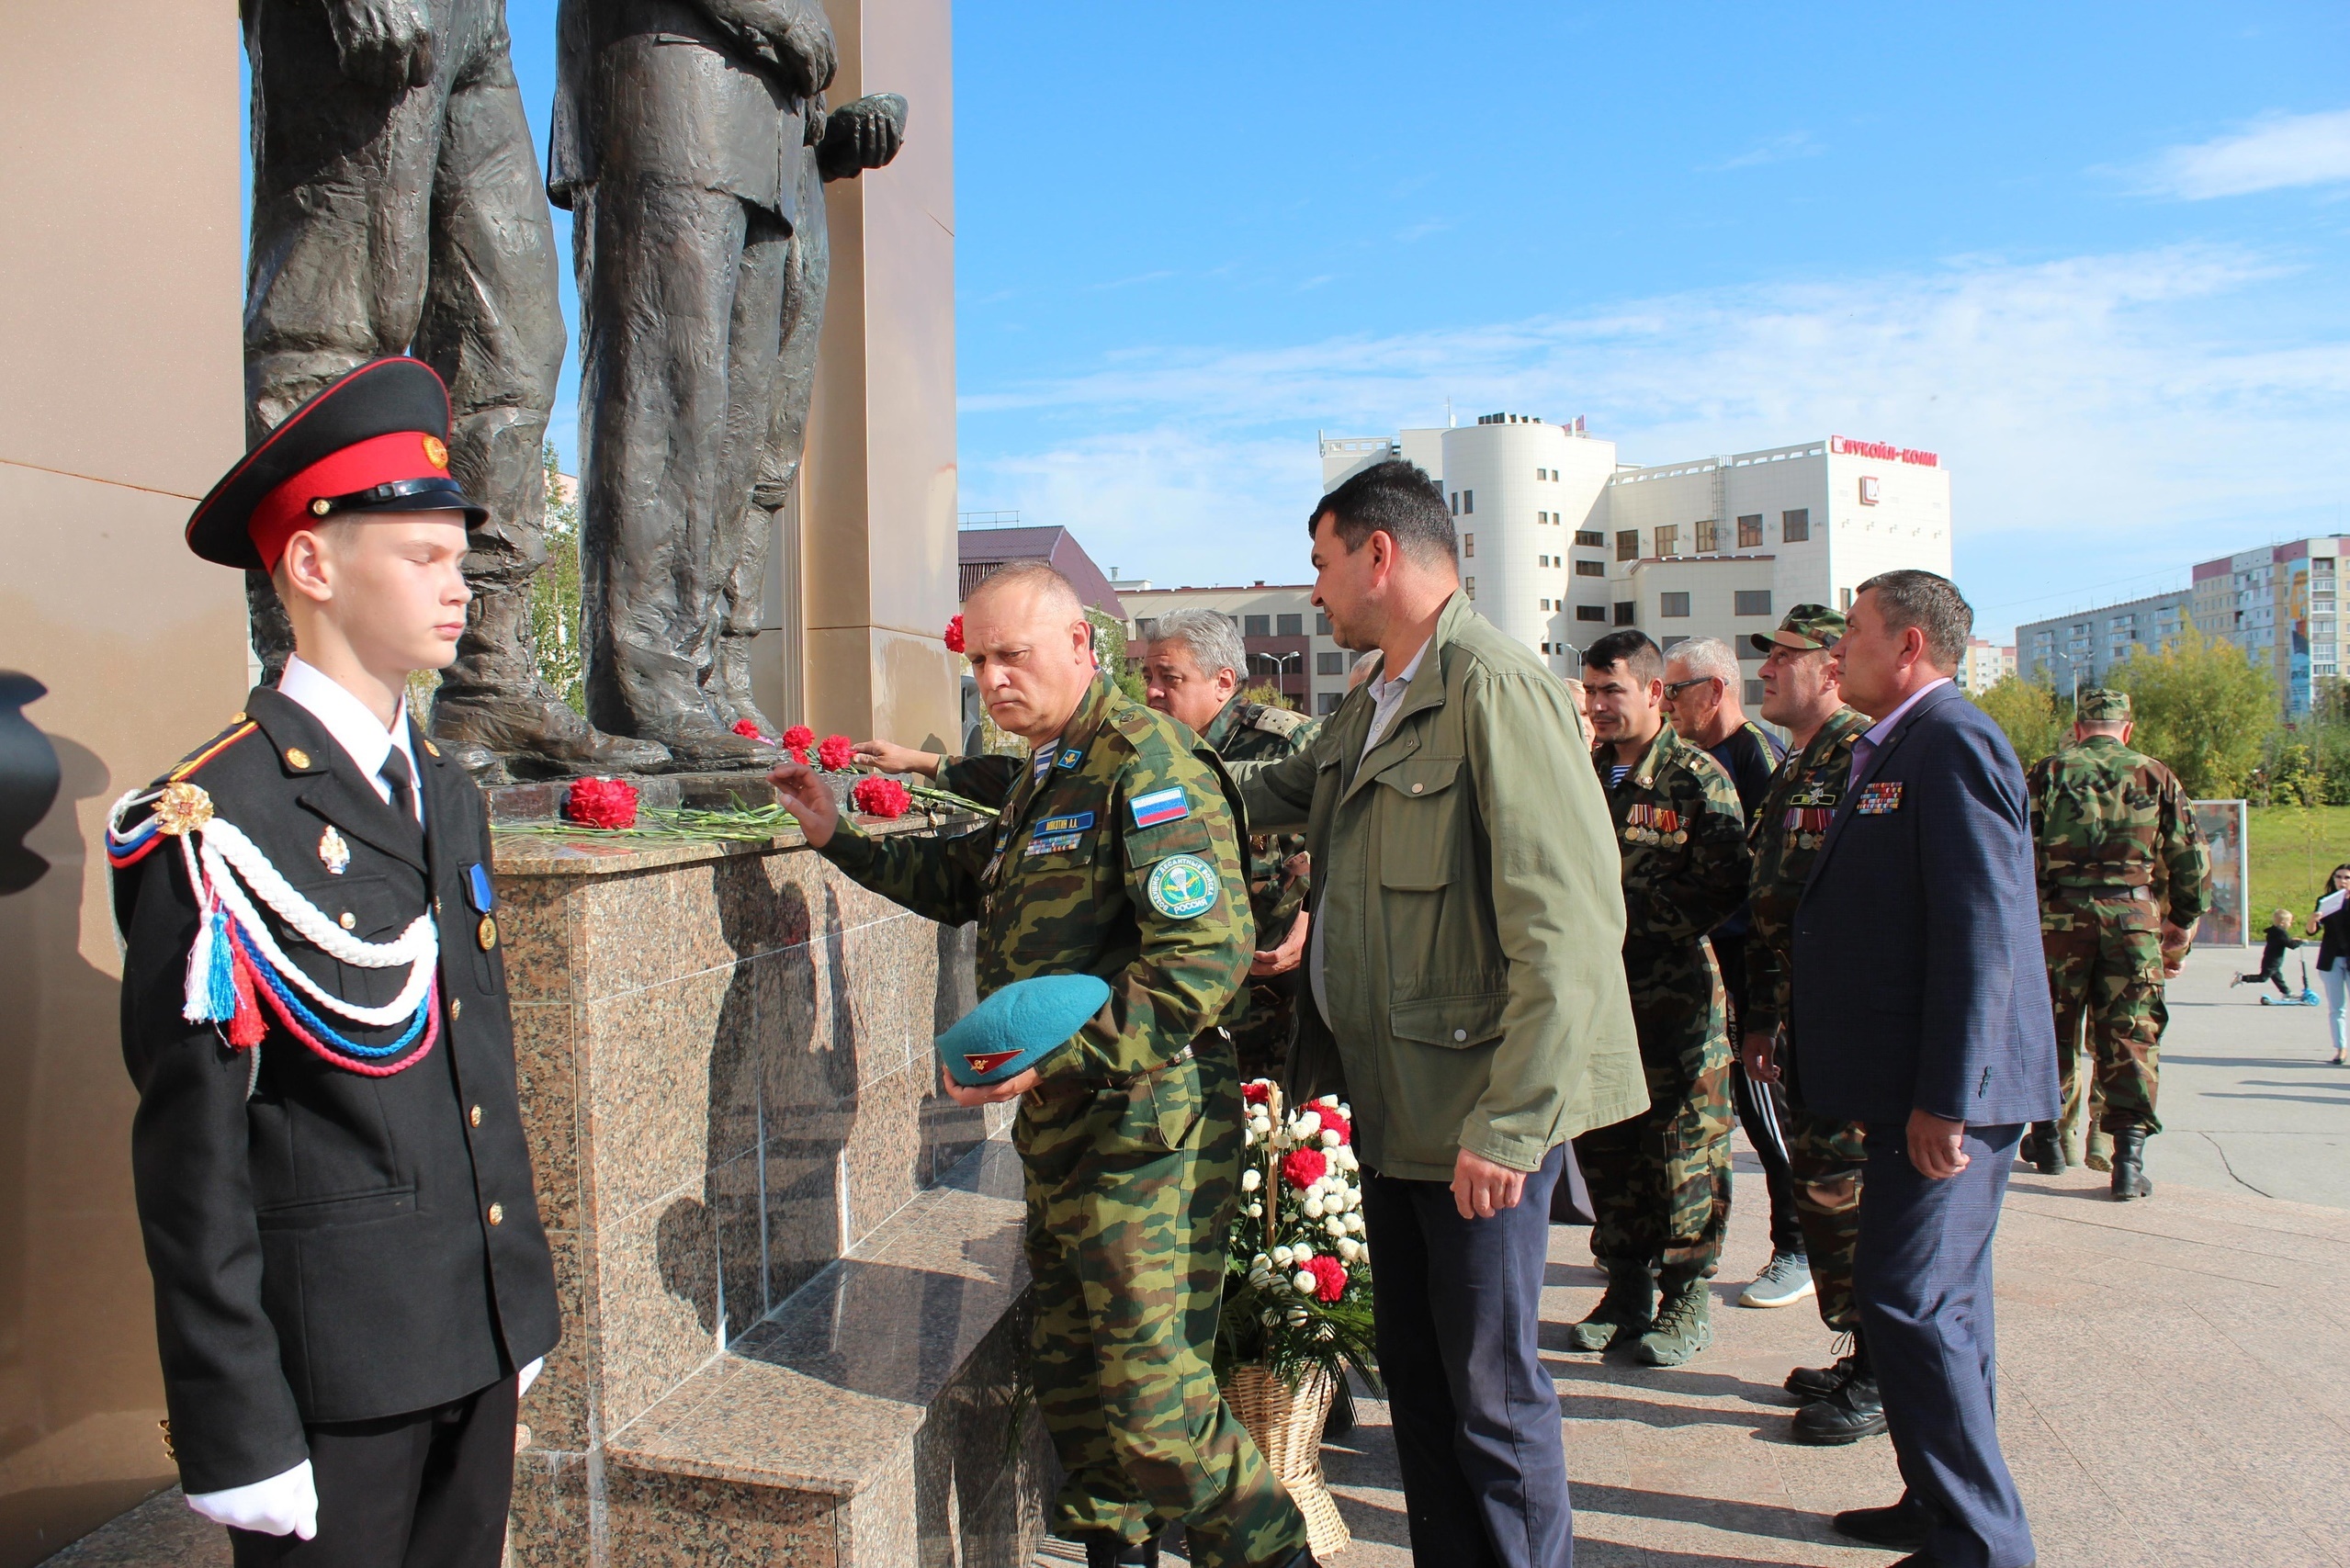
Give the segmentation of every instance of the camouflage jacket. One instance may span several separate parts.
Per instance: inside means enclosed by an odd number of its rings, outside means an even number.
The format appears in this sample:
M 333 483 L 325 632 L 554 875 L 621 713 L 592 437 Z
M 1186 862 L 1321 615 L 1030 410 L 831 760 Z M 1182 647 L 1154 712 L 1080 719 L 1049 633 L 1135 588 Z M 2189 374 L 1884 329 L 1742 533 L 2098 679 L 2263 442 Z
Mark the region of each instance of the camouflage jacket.
M 1718 975 L 1706 936 L 1746 897 L 1749 859 L 1739 801 L 1731 777 L 1710 754 L 1679 738 L 1667 724 L 1619 785 L 1607 787 L 1613 750 L 1604 743 L 1592 755 L 1618 836 L 1626 923 L 1624 963 L 1636 1021 L 1645 1049 L 1660 1044 L 1659 1028 L 1678 1036 L 1681 1024 L 1708 1014 Z
M 1155 1070 L 1180 1057 L 1192 1040 L 1226 1015 L 1244 981 L 1256 934 L 1248 907 L 1243 852 L 1223 773 L 1213 752 L 1181 726 L 1097 680 L 1067 727 L 1041 785 L 1031 770 L 1022 772 L 997 822 L 952 839 L 867 838 L 845 817 L 822 852 L 852 878 L 932 920 L 953 926 L 977 919 L 977 987 L 983 997 L 1014 980 L 1045 974 L 1091 973 L 1112 984 L 1112 999 L 1069 1044 L 1039 1064 L 1046 1078 L 1111 1081 Z
M 1829 823 L 1849 780 L 1853 744 L 1872 724 L 1869 716 L 1847 705 L 1832 715 L 1801 751 L 1790 754 L 1779 766 L 1747 830 L 1752 863 L 1749 893 L 1753 939 L 1746 949 L 1746 990 L 1742 1016 L 1745 1030 L 1768 1033 L 1787 1017 L 1794 913 Z
M 2129 749 L 2115 736 L 2093 735 L 2034 763 L 2027 774 L 2042 905 L 2145 887 L 2171 923 L 2189 930 L 2209 908 L 2209 855 L 2178 781 L 2164 764 Z
M 1278 942 L 1307 898 L 1311 876 L 1303 869 L 1305 842 L 1304 833 L 1255 833 L 1248 838 L 1248 877 L 1251 903 L 1261 939 L 1269 944 Z M 1313 721 L 1291 710 L 1236 700 L 1228 702 L 1201 736 L 1225 762 L 1276 761 L 1307 748 L 1317 729 Z M 1302 869 L 1293 876 L 1283 867 L 1296 858 Z

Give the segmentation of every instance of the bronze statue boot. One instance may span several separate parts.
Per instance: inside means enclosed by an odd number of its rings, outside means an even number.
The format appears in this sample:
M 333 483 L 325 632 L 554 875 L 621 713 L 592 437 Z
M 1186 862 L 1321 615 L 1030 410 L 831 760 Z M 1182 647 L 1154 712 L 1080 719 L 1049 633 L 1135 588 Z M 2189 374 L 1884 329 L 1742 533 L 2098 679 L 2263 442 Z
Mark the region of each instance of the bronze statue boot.
M 665 746 L 676 771 L 719 772 L 766 770 L 785 759 L 780 747 L 737 734 L 720 723 L 708 706 L 698 706 L 638 726 L 639 735 Z
M 440 742 L 477 745 L 522 767 L 522 772 L 541 775 L 654 773 L 671 771 L 672 761 L 667 750 L 655 742 L 607 734 L 593 727 L 537 682 L 513 696 L 462 692 L 453 697 L 445 686 L 435 700 L 433 730 Z
M 747 719 L 762 736 L 780 737 L 783 729 L 772 722 L 757 705 L 750 672 L 750 637 L 729 634 L 719 637 L 708 684 L 712 704 L 728 728 Z

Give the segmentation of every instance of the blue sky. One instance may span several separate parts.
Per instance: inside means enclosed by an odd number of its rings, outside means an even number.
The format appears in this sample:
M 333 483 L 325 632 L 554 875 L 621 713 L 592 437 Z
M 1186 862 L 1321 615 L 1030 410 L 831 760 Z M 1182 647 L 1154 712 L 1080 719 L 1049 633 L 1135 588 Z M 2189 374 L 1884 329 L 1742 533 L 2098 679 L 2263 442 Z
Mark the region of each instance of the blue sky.
M 1988 632 L 2088 602 L 2172 586 L 2193 558 L 2350 525 L 2350 6 L 2286 4 L 1747 7 L 1392 3 L 1153 6 L 965 0 L 955 15 L 961 505 L 1070 526 L 1099 561 L 1165 582 L 1299 578 L 1305 512 L 1317 492 L 1315 431 L 1369 434 L 1505 408 L 1559 420 L 1581 413 L 1631 461 L 1655 462 L 1842 433 L 1939 450 L 1953 474 L 1958 574 Z M 540 141 L 551 92 L 553 0 L 512 0 L 516 66 Z M 570 379 L 556 436 L 571 446 Z

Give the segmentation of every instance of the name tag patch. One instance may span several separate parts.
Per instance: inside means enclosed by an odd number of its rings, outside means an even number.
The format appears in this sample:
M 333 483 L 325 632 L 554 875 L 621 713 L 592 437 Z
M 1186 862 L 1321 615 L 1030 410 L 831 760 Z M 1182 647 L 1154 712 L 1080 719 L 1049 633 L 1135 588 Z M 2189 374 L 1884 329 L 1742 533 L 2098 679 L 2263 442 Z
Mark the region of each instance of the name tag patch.
M 1885 815 L 1897 810 L 1901 802 L 1903 785 L 1902 782 L 1875 782 L 1863 786 L 1860 795 L 1855 803 L 1854 809 L 1857 815 Z
M 1054 836 L 1079 832 L 1093 827 L 1096 820 L 1095 814 L 1090 810 L 1045 818 L 1038 823 L 1034 830 L 1036 837 Z
M 1184 786 L 1175 785 L 1131 799 L 1130 807 L 1136 828 L 1146 828 L 1185 818 L 1189 815 L 1188 797 Z

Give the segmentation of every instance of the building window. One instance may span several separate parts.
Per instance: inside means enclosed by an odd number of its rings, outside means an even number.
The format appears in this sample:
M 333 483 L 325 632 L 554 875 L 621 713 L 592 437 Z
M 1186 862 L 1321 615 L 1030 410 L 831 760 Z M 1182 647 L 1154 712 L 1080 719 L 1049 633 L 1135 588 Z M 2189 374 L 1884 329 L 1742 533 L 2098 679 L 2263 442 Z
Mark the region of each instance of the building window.
M 1451 504 L 1452 514 L 1456 516 L 1460 515 L 1460 492 L 1452 492 L 1451 499 Z
M 1158 637 L 1158 619 L 1154 617 L 1138 617 L 1135 623 L 1137 639 L 1145 642 L 1154 640 Z
M 1839 589 L 1840 604 L 1840 609 L 1847 614 L 1851 610 L 1853 602 L 1853 591 L 1849 588 Z
M 1737 547 L 1741 548 L 1761 547 L 1763 541 L 1763 514 L 1746 514 L 1736 518 L 1737 536 Z
M 1329 636 L 1333 630 L 1328 614 L 1317 611 L 1316 620 L 1316 635 Z
M 1758 709 L 1765 699 L 1763 683 L 1759 679 L 1750 678 L 1743 682 L 1744 696 L 1743 701 L 1747 707 Z
M 1791 543 L 1807 541 L 1809 536 L 1809 525 L 1808 509 L 1798 509 L 1782 512 L 1782 542 Z
M 1266 637 L 1271 635 L 1271 621 L 1270 615 L 1250 615 L 1244 617 L 1244 635 L 1248 637 Z
M 1588 547 L 1604 548 L 1607 541 L 1604 533 L 1597 530 L 1576 530 L 1573 543 L 1578 547 Z
M 1735 591 L 1734 597 L 1734 612 L 1738 616 L 1767 615 L 1772 613 L 1772 595 L 1769 590 Z
M 1687 592 L 1667 592 L 1658 595 L 1658 613 L 1662 618 L 1685 618 L 1690 615 L 1690 594 Z
M 1334 692 L 1324 692 L 1316 695 L 1316 710 L 1319 715 L 1327 716 L 1336 712 L 1342 697 L 1342 694 Z
M 1635 602 L 1618 602 L 1613 606 L 1613 624 L 1617 626 L 1627 626 L 1635 625 L 1636 605 Z
M 1678 555 L 1678 545 L 1679 530 L 1678 525 L 1663 525 L 1655 528 L 1655 554 L 1662 558 Z
M 1465 490 L 1461 493 L 1462 510 L 1462 515 L 1474 515 L 1474 491 Z
M 1640 535 L 1636 529 L 1618 530 L 1616 536 L 1616 558 L 1620 562 L 1638 559 L 1640 549 Z
M 1324 650 L 1316 654 L 1316 673 L 1320 676 L 1343 676 L 1348 671 L 1347 655 L 1341 651 Z
M 1576 617 L 1578 622 L 1605 622 L 1608 617 L 1607 606 L 1599 604 L 1583 604 L 1576 607 Z
M 1474 534 L 1463 534 L 1462 538 L 1463 553 L 1465 558 L 1474 558 Z
M 1539 608 L 1546 613 L 1552 609 L 1552 602 L 1547 598 L 1543 598 L 1539 601 Z
M 1709 554 L 1717 552 L 1721 547 L 1719 541 L 1719 524 L 1715 519 L 1699 520 L 1695 525 L 1695 551 L 1699 554 Z
M 1468 599 L 1473 603 L 1476 597 L 1476 579 L 1472 576 L 1464 579 L 1464 591 Z
M 1538 566 L 1545 568 L 1549 567 L 1551 563 L 1550 558 L 1547 555 L 1540 555 L 1538 558 Z
M 1278 635 L 1287 637 L 1303 636 L 1303 614 L 1284 614 L 1278 615 L 1276 624 Z
M 1574 571 L 1576 575 L 1588 577 L 1603 577 L 1605 573 L 1605 562 L 1598 560 L 1579 559 L 1574 562 Z

